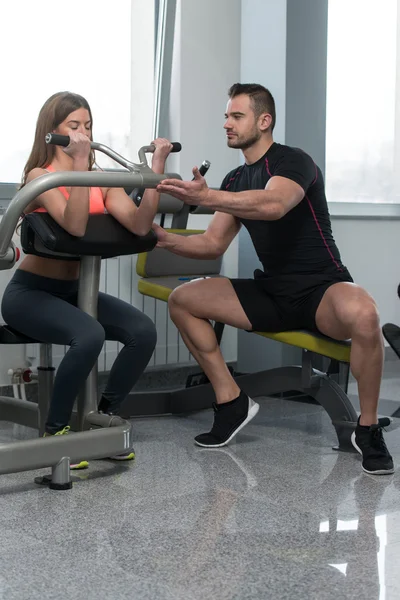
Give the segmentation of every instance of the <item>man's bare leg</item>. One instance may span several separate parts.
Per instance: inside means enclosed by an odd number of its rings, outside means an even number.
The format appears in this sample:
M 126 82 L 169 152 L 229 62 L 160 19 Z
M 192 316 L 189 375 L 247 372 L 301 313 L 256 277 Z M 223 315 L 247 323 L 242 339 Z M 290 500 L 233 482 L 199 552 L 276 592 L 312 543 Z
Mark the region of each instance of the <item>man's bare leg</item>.
M 321 302 L 316 315 L 316 322 L 319 330 L 330 337 L 341 340 L 352 339 L 350 367 L 353 375 L 357 381 L 361 412 L 360 425 L 367 426 L 377 423 L 378 415 L 378 405 L 383 366 L 383 341 L 376 304 L 368 293 L 360 287 L 350 283 L 339 283 L 330 287 L 325 294 Z
M 205 447 L 220 447 L 226 445 L 258 412 L 259 406 L 245 394 L 239 388 L 229 372 L 217 342 L 215 334 L 209 320 L 216 321 L 244 329 L 251 329 L 251 325 L 243 309 L 229 280 L 221 278 L 191 282 L 177 289 L 171 294 L 169 304 L 171 318 L 178 328 L 188 348 L 204 371 L 211 383 L 216 394 L 217 404 L 215 408 L 214 423 L 210 432 L 198 435 L 195 439 L 196 444 Z
M 252 327 L 237 297 L 232 285 L 227 278 L 194 281 L 180 287 L 171 294 L 169 302 L 170 317 L 177 327 L 186 345 L 207 376 L 212 385 L 215 392 L 217 403 L 228 402 L 239 395 L 240 390 L 230 373 L 223 357 L 212 326 L 210 320 L 224 323 L 237 328 L 251 330 Z
M 384 348 L 378 313 L 375 302 L 367 292 L 355 284 L 342 282 L 332 285 L 326 292 L 316 313 L 316 323 L 319 330 L 323 333 L 335 339 L 342 340 L 351 338 L 352 342 L 350 366 L 353 374 L 357 381 L 361 412 L 358 424 L 352 438 L 353 444 L 363 457 L 363 468 L 367 473 L 376 474 L 389 474 L 394 471 L 393 462 L 382 435 L 382 427 L 387 426 L 391 421 L 386 418 L 378 420 L 378 405 L 383 366 Z

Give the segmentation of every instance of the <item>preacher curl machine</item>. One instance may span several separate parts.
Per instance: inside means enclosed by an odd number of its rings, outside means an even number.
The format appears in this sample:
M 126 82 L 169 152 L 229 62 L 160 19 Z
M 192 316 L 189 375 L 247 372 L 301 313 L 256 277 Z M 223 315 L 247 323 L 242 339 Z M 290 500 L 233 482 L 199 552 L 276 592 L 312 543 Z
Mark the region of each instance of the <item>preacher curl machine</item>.
M 51 475 L 34 479 L 38 483 L 48 485 L 51 489 L 62 490 L 71 489 L 70 462 L 83 456 L 89 459 L 98 459 L 126 451 L 132 444 L 131 424 L 122 418 L 100 414 L 97 410 L 97 364 L 90 374 L 78 399 L 76 421 L 77 434 L 70 436 L 55 436 L 8 443 L 0 445 L 0 474 L 10 473 L 52 467 Z M 142 237 L 133 234 L 119 224 L 110 214 L 90 215 L 86 232 L 82 238 L 77 238 L 67 233 L 46 213 L 30 213 L 24 217 L 21 232 L 23 252 L 51 258 L 80 260 L 78 307 L 96 319 L 100 275 L 101 259 L 121 255 L 129 255 L 152 250 L 158 241 L 153 231 Z M 147 164 L 146 153 L 155 151 L 155 146 L 144 146 L 138 152 L 140 163 L 132 163 L 108 147 L 92 141 L 91 147 L 104 153 L 121 165 L 126 171 L 55 172 L 42 175 L 21 188 L 12 199 L 0 224 L 0 270 L 12 268 L 19 257 L 19 252 L 12 240 L 20 216 L 31 201 L 46 191 L 63 186 L 102 187 L 122 187 L 126 189 L 156 188 L 161 181 L 167 178 L 182 178 L 177 174 L 155 174 Z M 51 346 L 22 335 L 5 324 L 0 329 L 0 344 L 40 343 L 40 365 L 38 369 L 39 404 L 7 397 L 0 397 L 0 419 L 35 428 L 42 434 L 51 396 L 54 371 L 51 361 Z M 69 145 L 69 137 L 52 134 L 47 134 L 45 142 L 65 146 Z M 175 143 L 172 151 L 180 151 L 180 144 Z

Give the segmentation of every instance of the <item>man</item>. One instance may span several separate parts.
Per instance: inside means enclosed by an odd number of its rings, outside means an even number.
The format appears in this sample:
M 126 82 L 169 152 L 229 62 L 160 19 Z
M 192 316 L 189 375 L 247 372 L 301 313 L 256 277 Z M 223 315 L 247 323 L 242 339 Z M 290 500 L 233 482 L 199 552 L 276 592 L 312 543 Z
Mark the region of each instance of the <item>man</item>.
M 229 173 L 223 181 L 220 191 L 209 189 L 197 168 L 193 169 L 194 181 L 166 180 L 156 188 L 191 205 L 206 206 L 216 212 L 205 234 L 186 237 L 168 233 L 158 226 L 154 227 L 159 240 L 158 245 L 178 255 L 201 259 L 218 257 L 224 253 L 243 224 L 248 230 L 263 268 L 254 272 L 254 279 L 211 278 L 191 282 L 180 287 L 171 294 L 169 303 L 170 315 L 180 332 L 185 343 L 210 380 L 216 395 L 214 422 L 211 432 L 195 437 L 196 444 L 205 447 L 223 447 L 257 414 L 259 406 L 241 391 L 228 371 L 209 320 L 213 320 L 249 331 L 280 331 L 298 329 L 315 330 L 337 340 L 352 339 L 351 368 L 358 384 L 361 413 L 353 438 L 353 444 L 362 455 L 364 471 L 374 474 L 393 473 L 393 461 L 383 439 L 382 428 L 389 423 L 388 419 L 378 420 L 377 409 L 383 365 L 383 343 L 376 303 L 366 291 L 353 283 L 351 275 L 343 264 L 333 238 L 321 171 L 304 151 L 274 142 L 275 106 L 271 93 L 259 84 L 235 84 L 230 88 L 225 125 L 228 147 L 241 149 L 246 163 Z

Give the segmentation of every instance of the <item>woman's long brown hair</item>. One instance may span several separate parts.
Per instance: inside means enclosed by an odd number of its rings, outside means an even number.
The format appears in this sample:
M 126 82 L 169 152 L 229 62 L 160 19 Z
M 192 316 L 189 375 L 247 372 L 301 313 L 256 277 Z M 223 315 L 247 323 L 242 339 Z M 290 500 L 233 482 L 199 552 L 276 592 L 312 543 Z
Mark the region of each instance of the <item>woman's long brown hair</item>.
M 34 142 L 30 155 L 23 171 L 22 182 L 21 188 L 26 184 L 27 177 L 30 171 L 35 168 L 43 168 L 50 164 L 54 158 L 55 150 L 54 146 L 45 142 L 45 135 L 54 131 L 67 117 L 71 113 L 80 108 L 88 110 L 91 122 L 91 127 L 93 127 L 93 121 L 90 107 L 86 99 L 79 95 L 69 92 L 58 92 L 50 97 L 41 108 L 37 121 Z M 93 149 L 89 156 L 89 162 L 88 169 L 91 170 L 95 161 Z

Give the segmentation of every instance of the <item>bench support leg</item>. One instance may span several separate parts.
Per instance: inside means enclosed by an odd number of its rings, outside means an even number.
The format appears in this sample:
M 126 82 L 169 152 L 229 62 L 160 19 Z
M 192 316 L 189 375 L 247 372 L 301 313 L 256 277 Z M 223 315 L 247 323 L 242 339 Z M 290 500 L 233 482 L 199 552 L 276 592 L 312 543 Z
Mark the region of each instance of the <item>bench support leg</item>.
M 319 386 L 317 390 L 307 390 L 307 392 L 319 402 L 329 415 L 335 428 L 339 443 L 338 450 L 350 452 L 356 452 L 351 442 L 351 436 L 357 424 L 358 415 L 344 390 L 337 383 L 324 373 L 319 373 Z
M 53 389 L 54 375 L 55 370 L 52 364 L 52 348 L 51 344 L 40 344 L 40 365 L 38 368 L 38 389 L 39 425 L 39 435 L 43 436 L 51 399 Z

